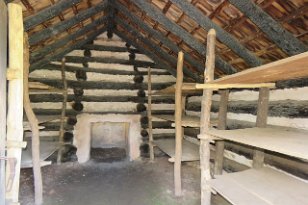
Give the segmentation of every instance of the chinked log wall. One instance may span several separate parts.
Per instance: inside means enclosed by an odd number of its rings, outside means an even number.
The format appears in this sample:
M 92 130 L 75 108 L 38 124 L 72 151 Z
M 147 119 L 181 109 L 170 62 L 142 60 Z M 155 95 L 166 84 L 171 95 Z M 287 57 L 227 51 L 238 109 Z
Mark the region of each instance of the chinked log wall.
M 298 128 L 308 130 L 308 96 L 304 93 L 308 93 L 308 88 L 307 79 L 301 79 L 297 80 L 277 82 L 277 89 L 271 90 L 270 95 L 269 111 L 268 122 L 269 126 L 281 126 L 293 128 Z M 249 90 L 233 90 L 230 94 L 228 105 L 228 129 L 234 129 L 251 127 L 255 126 L 256 113 L 257 109 L 258 92 Z M 265 161 L 268 164 L 308 180 L 308 163 L 297 159 L 284 156 L 283 155 L 271 152 L 266 152 Z M 227 160 L 235 159 L 233 153 L 234 153 L 240 156 L 244 156 L 243 160 L 237 160 L 238 166 L 230 166 L 230 163 L 226 163 L 225 169 L 232 171 L 238 171 L 246 168 L 250 165 L 253 153 L 251 147 L 241 145 L 229 142 L 227 142 L 226 145 L 227 152 L 225 154 Z M 187 99 L 186 112 L 189 115 L 200 115 L 201 105 L 201 96 L 192 96 Z M 220 97 L 217 93 L 213 98 L 212 110 L 212 115 L 217 117 L 218 111 L 218 105 Z M 185 131 L 185 135 L 196 137 L 200 130 L 187 128 Z M 236 159 L 241 159 L 240 157 Z
M 80 113 L 107 114 L 140 114 L 143 130 L 141 134 L 144 140 L 144 144 L 141 148 L 142 154 L 147 155 L 147 135 L 146 131 L 147 125 L 146 113 L 147 99 L 147 66 L 153 66 L 152 71 L 152 87 L 153 91 L 161 89 L 174 83 L 176 79 L 164 69 L 156 68 L 148 58 L 132 47 L 128 47 L 128 45 L 116 36 L 108 40 L 104 33 L 96 39 L 93 43 L 85 46 L 82 49 L 73 51 L 66 56 L 66 77 L 68 84 L 68 101 L 66 110 L 66 114 L 70 117 L 65 127 L 67 132 L 72 133 L 73 126 L 76 122 L 76 115 Z M 63 97 L 62 92 L 40 92 L 38 93 L 32 93 L 30 97 L 34 110 L 37 115 L 57 115 L 60 119 Z M 59 60 L 34 71 L 30 75 L 30 81 L 41 82 L 58 88 L 62 88 L 61 73 L 61 66 Z M 174 97 L 153 97 L 153 104 L 152 108 L 154 114 L 172 114 L 174 111 Z M 60 121 L 54 121 L 41 124 L 46 128 L 40 133 L 44 136 L 49 136 L 51 137 L 41 139 L 56 138 L 58 135 Z M 162 132 L 173 133 L 174 131 L 170 123 L 158 121 L 153 123 L 154 129 L 154 137 L 160 137 Z

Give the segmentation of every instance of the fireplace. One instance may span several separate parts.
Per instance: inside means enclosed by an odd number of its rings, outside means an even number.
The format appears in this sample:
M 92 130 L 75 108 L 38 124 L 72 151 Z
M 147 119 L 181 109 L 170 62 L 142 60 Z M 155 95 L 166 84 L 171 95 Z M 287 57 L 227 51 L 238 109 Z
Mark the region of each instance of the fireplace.
M 110 150 L 112 153 L 112 150 L 127 155 L 128 160 L 137 160 L 140 156 L 140 151 L 139 147 L 142 141 L 140 134 L 140 115 L 128 115 L 110 114 L 106 115 L 86 114 L 81 114 L 77 116 L 77 123 L 74 129 L 74 144 L 77 148 L 77 154 L 78 162 L 83 163 L 87 161 L 91 158 L 96 158 L 105 154 L 110 155 Z

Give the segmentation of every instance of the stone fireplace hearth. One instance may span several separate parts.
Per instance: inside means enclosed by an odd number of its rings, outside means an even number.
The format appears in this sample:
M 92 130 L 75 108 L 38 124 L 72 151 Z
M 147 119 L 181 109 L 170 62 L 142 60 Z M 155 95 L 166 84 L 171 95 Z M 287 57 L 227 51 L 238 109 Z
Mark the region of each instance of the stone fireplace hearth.
M 77 148 L 77 154 L 78 162 L 81 163 L 87 162 L 90 159 L 91 147 L 109 148 L 114 147 L 125 148 L 128 155 L 129 160 L 137 160 L 140 156 L 140 151 L 139 147 L 142 141 L 140 134 L 140 115 L 131 115 L 109 114 L 105 115 L 89 114 L 82 114 L 77 116 L 77 123 L 74 130 L 74 144 Z

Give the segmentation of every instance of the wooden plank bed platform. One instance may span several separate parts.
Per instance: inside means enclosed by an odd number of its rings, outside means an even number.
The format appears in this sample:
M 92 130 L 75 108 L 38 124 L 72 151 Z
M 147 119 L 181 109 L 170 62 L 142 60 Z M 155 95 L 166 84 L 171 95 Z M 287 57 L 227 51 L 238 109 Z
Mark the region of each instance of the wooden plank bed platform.
M 214 176 L 217 178 L 210 181 L 213 190 L 218 192 L 232 204 L 241 205 L 288 205 L 293 204 L 308 205 L 308 183 L 286 174 L 282 172 L 269 168 L 265 167 L 260 169 L 250 169 L 245 171 Z
M 244 144 L 272 151 L 302 159 L 308 160 L 308 131 L 283 128 L 279 129 L 275 128 L 245 128 L 247 129 L 227 130 L 223 130 L 211 129 L 208 134 L 216 138 L 221 138 L 227 140 Z

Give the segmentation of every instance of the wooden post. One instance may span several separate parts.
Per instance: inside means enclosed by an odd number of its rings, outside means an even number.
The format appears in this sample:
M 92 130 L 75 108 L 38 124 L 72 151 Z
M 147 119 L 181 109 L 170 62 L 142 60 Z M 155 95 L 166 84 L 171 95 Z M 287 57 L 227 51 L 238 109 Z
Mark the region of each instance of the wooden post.
M 175 93 L 175 145 L 175 152 L 174 173 L 174 177 L 175 195 L 179 197 L 182 193 L 181 182 L 181 169 L 182 147 L 182 140 L 183 134 L 182 125 L 182 94 L 183 72 L 183 67 L 184 55 L 181 51 L 178 53 L 177 70 L 176 86 Z
M 201 112 L 200 133 L 199 137 L 200 139 L 200 156 L 201 178 L 201 205 L 211 205 L 211 188 L 209 184 L 209 180 L 211 179 L 210 168 L 210 137 L 207 133 L 210 127 L 210 116 L 212 100 L 212 90 L 208 89 L 204 89 L 201 104 Z M 212 29 L 208 32 L 207 41 L 207 46 L 206 63 L 205 67 L 206 67 L 204 75 L 204 82 L 206 83 L 210 82 L 214 80 L 215 55 L 215 47 L 216 33 L 214 29 Z
M 226 129 L 227 115 L 227 109 L 229 93 L 229 90 L 221 90 L 219 91 L 220 95 L 220 100 L 218 118 L 218 129 L 220 130 L 224 130 Z M 223 170 L 224 149 L 225 145 L 225 144 L 223 140 L 217 140 L 215 144 L 216 146 L 215 159 L 214 170 L 214 174 L 217 175 L 221 175 Z
M 63 141 L 64 133 L 64 128 L 65 118 L 67 99 L 67 83 L 65 73 L 65 58 L 62 59 L 61 73 L 63 85 L 63 99 L 61 115 L 61 121 L 59 133 L 59 146 L 57 158 L 57 164 L 61 164 L 62 160 L 62 151 L 63 145 L 64 139 Z
M 10 79 L 9 78 L 8 99 L 7 132 L 7 140 L 23 142 L 23 59 L 23 28 L 22 7 L 17 4 L 10 3 L 8 4 L 9 40 L 9 69 L 11 73 L 15 73 L 14 78 L 12 75 Z M 6 198 L 9 203 L 18 203 L 19 193 L 20 164 L 21 160 L 21 148 L 11 147 L 7 149 L 7 158 L 14 158 L 16 162 L 15 170 L 14 171 L 15 175 L 13 179 L 9 177 L 12 170 L 7 166 L 6 171 L 6 185 L 10 184 L 10 189 L 6 193 Z
M 148 70 L 148 106 L 147 110 L 148 118 L 148 128 L 149 142 L 150 156 L 150 160 L 153 161 L 154 161 L 154 148 L 153 141 L 152 124 L 152 116 L 151 112 L 152 102 L 152 96 L 151 79 L 151 67 L 149 67 Z
M 0 20 L 1 18 L 0 25 L 0 68 L 0 158 L 4 158 L 5 156 L 6 131 L 6 106 L 7 100 L 6 102 L 7 94 L 6 95 L 7 88 L 6 90 L 7 83 L 6 79 L 7 59 L 7 7 L 4 1 L 0 1 Z M 0 205 L 5 205 L 5 162 L 4 160 L 0 160 Z
M 32 156 L 33 170 L 34 180 L 35 200 L 35 204 L 38 205 L 42 204 L 43 200 L 43 188 L 41 171 L 40 158 L 40 142 L 39 129 L 38 120 L 35 115 L 31 107 L 31 104 L 29 96 L 28 80 L 29 70 L 29 50 L 28 37 L 26 33 L 25 32 L 24 45 L 24 73 L 23 78 L 24 76 L 24 96 L 23 94 L 24 106 L 25 112 L 29 121 L 32 134 Z
M 259 93 L 258 108 L 257 113 L 256 126 L 259 127 L 266 127 L 267 123 L 268 108 L 269 98 L 269 88 L 260 88 Z M 259 168 L 263 167 L 264 163 L 264 150 L 255 149 L 253 155 L 253 168 Z

